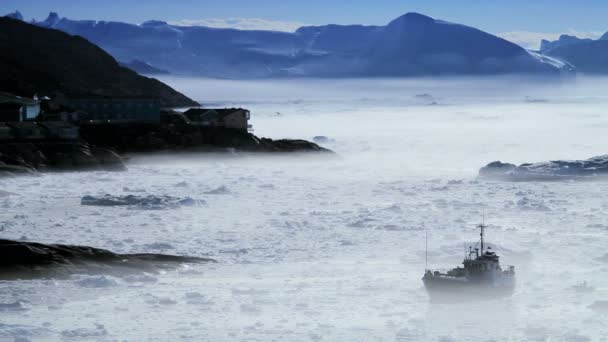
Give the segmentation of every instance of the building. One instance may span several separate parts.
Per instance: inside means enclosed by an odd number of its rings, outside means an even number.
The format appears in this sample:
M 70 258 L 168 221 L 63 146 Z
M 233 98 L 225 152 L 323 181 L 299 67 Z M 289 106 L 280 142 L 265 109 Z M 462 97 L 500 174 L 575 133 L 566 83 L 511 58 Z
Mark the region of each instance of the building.
M 69 99 L 68 105 L 78 111 L 86 113 L 86 115 L 78 115 L 80 122 L 84 120 L 94 122 L 98 121 L 109 122 L 130 122 L 134 121 L 143 122 L 160 122 L 160 100 L 152 98 L 80 98 L 78 99 Z
M 14 136 L 12 128 L 5 123 L 1 122 L 0 123 L 0 141 L 10 141 L 14 140 L 15 136 Z
M 210 109 L 192 108 L 183 113 L 191 122 L 193 124 L 206 127 L 225 128 L 234 129 L 243 131 L 247 131 L 252 128 L 248 123 L 250 116 L 250 111 L 242 108 Z
M 34 141 L 43 140 L 46 138 L 43 132 L 41 127 L 34 122 L 24 121 L 26 122 L 8 122 L 6 123 L 12 130 L 14 136 L 17 140 L 26 141 Z
M 36 124 L 43 129 L 43 133 L 48 140 L 66 140 L 70 141 L 79 139 L 79 128 L 76 126 L 64 121 L 41 121 Z
M 32 120 L 36 119 L 40 113 L 40 102 L 37 100 L 25 98 L 4 92 L 0 92 L 0 121 L 15 121 L 13 122 Z
M 252 127 L 247 123 L 250 118 L 250 111 L 240 108 L 237 109 L 230 109 L 220 114 L 221 120 L 223 121 L 224 127 L 229 128 L 247 131 Z
M 57 114 L 53 117 L 50 119 L 54 121 L 56 120 L 76 123 L 85 122 L 91 120 L 91 116 L 87 113 L 80 111 L 76 110 L 78 111 L 63 111 Z

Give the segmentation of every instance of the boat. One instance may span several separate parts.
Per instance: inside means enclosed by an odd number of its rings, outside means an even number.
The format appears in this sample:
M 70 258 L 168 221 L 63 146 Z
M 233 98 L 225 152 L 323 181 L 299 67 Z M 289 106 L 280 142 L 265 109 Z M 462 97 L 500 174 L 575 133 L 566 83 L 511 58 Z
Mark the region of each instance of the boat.
M 431 298 L 457 298 L 469 299 L 471 295 L 476 298 L 494 298 L 508 296 L 512 294 L 515 287 L 515 266 L 508 266 L 503 270 L 500 264 L 498 255 L 488 245 L 487 249 L 484 244 L 484 231 L 486 227 L 483 223 L 477 226 L 480 230 L 480 240 L 474 248 L 470 246 L 468 252 L 463 261 L 463 267 L 456 267 L 446 272 L 442 272 L 437 270 L 431 270 L 425 267 L 425 272 L 422 280 L 427 292 Z

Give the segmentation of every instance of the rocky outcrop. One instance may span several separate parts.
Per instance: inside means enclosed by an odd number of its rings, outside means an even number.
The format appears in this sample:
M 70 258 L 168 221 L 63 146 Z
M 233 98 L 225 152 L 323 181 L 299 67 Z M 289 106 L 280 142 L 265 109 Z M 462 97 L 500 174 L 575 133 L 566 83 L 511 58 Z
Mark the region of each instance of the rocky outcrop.
M 274 140 L 266 138 L 259 139 L 260 143 L 260 150 L 264 152 L 333 152 L 330 150 L 322 147 L 315 143 L 306 140 L 296 139 L 284 139 Z
M 508 163 L 504 163 L 500 161 L 496 161 L 490 163 L 479 170 L 479 176 L 485 178 L 499 178 L 510 172 L 518 166 Z
M 197 152 L 265 152 L 269 153 L 288 152 L 311 152 L 334 153 L 330 150 L 322 147 L 315 143 L 303 140 L 259 138 L 248 132 L 232 129 L 208 128 L 192 125 L 164 125 L 144 123 L 129 123 L 125 124 L 108 124 L 84 125 L 80 127 L 81 138 L 86 142 L 16 142 L 0 144 L 0 176 L 37 175 L 41 172 L 55 171 L 89 171 L 93 170 L 114 171 L 124 171 L 126 167 L 121 156 L 116 151 L 122 154 L 127 153 Z
M 105 148 L 93 147 L 86 143 L 78 142 L 67 142 L 63 143 L 45 142 L 37 142 L 35 143 L 6 143 L 0 144 L 0 176 L 12 176 L 21 174 L 32 175 L 36 175 L 40 172 L 45 171 L 103 170 L 110 171 L 121 171 L 126 169 L 121 157 L 112 150 Z
M 216 262 L 212 259 L 193 257 L 146 253 L 136 254 L 118 254 L 107 250 L 84 246 L 49 244 L 8 240 L 0 240 L 0 280 L 4 280 L 63 277 L 73 274 L 114 274 L 118 275 L 136 272 L 150 272 L 155 273 L 168 268 L 173 268 L 180 264 L 187 263 Z
M 94 206 L 125 206 L 151 210 L 158 209 L 165 209 L 176 208 L 186 206 L 193 206 L 206 204 L 204 200 L 196 200 L 188 197 L 180 198 L 169 196 L 159 196 L 155 195 L 139 196 L 133 195 L 119 196 L 115 196 L 108 194 L 100 196 L 95 196 L 87 195 L 81 198 L 81 205 Z
M 198 103 L 157 80 L 139 75 L 134 71 L 120 66 L 116 60 L 103 50 L 80 36 L 73 36 L 57 30 L 43 28 L 10 18 L 0 16 L 0 90 L 23 96 L 31 97 L 35 94 L 48 96 L 55 99 L 66 97 L 114 97 L 159 98 L 162 107 L 198 106 Z
M 549 181 L 572 180 L 594 180 L 601 179 L 608 176 L 608 155 L 604 155 L 582 160 L 572 160 L 574 161 L 560 160 L 550 161 L 535 163 L 526 163 L 518 166 L 511 164 L 499 162 L 493 162 L 480 169 L 479 176 L 481 178 L 506 181 Z
M 332 152 L 315 143 L 303 140 L 291 140 L 287 139 L 275 140 L 264 138 L 260 138 L 248 132 L 234 129 L 222 128 L 211 128 L 184 123 L 165 125 L 159 125 L 139 123 L 80 126 L 80 134 L 83 139 L 97 146 L 105 146 L 116 150 L 122 153 L 135 153 L 169 151 L 213 151 L 220 152 L 228 149 L 246 152 Z

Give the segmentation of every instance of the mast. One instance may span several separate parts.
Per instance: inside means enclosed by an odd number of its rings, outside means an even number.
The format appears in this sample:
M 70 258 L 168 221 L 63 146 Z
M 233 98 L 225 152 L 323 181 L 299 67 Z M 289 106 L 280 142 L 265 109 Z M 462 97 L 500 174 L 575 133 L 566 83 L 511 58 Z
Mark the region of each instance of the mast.
M 480 239 L 481 255 L 483 255 L 484 251 L 484 239 L 483 241 L 484 235 L 484 230 L 485 226 L 483 223 L 479 225 L 480 231 Z
M 425 226 L 425 271 L 428 270 L 428 232 Z

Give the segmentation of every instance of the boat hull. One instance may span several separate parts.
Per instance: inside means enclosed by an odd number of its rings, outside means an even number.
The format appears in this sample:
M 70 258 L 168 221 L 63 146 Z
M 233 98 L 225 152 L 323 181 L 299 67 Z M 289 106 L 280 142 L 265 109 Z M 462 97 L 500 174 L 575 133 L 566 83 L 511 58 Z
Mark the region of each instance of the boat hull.
M 515 288 L 515 282 L 513 278 L 509 279 L 501 279 L 500 281 L 492 280 L 481 280 L 475 281 L 463 277 L 455 278 L 457 277 L 426 276 L 422 279 L 426 290 L 431 299 L 436 300 L 464 300 L 468 301 L 477 299 L 484 300 L 511 296 Z

